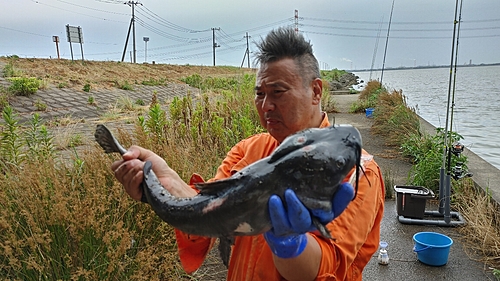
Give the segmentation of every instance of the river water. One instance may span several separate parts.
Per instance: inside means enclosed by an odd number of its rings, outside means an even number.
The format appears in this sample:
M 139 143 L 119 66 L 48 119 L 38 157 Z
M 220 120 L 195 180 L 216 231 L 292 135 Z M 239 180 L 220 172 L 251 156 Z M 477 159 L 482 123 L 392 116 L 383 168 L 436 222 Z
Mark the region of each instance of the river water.
M 450 120 L 452 102 L 454 99 L 452 126 L 452 130 L 465 137 L 461 142 L 469 149 L 488 162 L 500 169 L 500 66 L 476 66 L 474 67 L 460 67 L 451 73 L 456 74 L 454 97 L 452 90 L 450 96 Z M 423 69 L 385 70 L 382 83 L 389 90 L 403 90 L 403 95 L 406 96 L 408 105 L 416 108 L 417 113 L 424 119 L 436 127 L 445 127 L 450 75 L 450 68 L 432 68 Z M 370 72 L 354 72 L 362 80 L 369 81 Z M 371 75 L 371 80 L 380 80 L 381 71 L 374 71 Z

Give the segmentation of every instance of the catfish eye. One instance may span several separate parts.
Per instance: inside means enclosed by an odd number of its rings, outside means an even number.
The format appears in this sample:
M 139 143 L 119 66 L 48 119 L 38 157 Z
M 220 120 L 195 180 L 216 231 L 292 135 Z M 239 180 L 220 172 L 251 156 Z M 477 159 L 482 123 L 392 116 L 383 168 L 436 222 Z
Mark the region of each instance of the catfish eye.
M 344 158 L 342 157 L 340 157 L 335 160 L 335 164 L 337 168 L 341 168 L 345 166 L 346 162 Z

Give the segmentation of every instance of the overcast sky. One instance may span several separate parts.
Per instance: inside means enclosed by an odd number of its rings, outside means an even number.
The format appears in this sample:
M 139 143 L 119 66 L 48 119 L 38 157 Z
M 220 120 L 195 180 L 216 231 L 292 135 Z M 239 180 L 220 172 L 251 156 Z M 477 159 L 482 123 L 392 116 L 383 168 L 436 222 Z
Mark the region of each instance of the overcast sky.
M 146 61 L 151 62 L 179 64 L 213 65 L 212 36 L 215 31 L 215 41 L 220 47 L 216 48 L 216 65 L 241 66 L 247 48 L 245 36 L 248 31 L 250 53 L 255 49 L 253 42 L 259 40 L 270 30 L 277 27 L 298 24 L 298 28 L 312 44 L 322 69 L 366 69 L 382 67 L 393 0 L 253 0 L 249 1 L 227 0 L 143 0 L 135 6 L 137 63 Z M 71 59 L 70 45 L 65 32 L 66 25 L 81 27 L 83 32 L 83 52 L 85 59 L 121 61 L 133 8 L 122 0 L 0 0 L 0 56 L 15 55 L 22 57 L 57 58 L 57 52 L 51 36 L 57 35 L 60 39 L 59 49 L 62 58 Z M 456 0 L 395 0 L 387 48 L 385 67 L 424 65 L 446 65 L 450 64 Z M 500 57 L 500 0 L 463 0 L 459 38 L 459 64 L 470 63 L 499 63 Z M 74 59 L 81 59 L 80 44 L 72 44 Z M 131 61 L 132 39 L 131 33 L 124 60 Z M 149 37 L 148 45 L 143 41 L 143 37 Z M 298 9 L 298 19 L 294 18 Z

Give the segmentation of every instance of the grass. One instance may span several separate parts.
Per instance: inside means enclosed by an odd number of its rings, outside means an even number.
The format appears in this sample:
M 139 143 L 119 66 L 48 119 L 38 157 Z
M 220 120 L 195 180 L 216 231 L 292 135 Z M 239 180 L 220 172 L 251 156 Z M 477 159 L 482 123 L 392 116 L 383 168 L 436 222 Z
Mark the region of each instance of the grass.
M 172 228 L 158 219 L 147 205 L 135 202 L 126 195 L 108 167 L 116 157 L 105 155 L 100 148 L 85 141 L 77 126 L 80 121 L 69 117 L 46 122 L 49 127 L 42 127 L 40 119 L 33 121 L 33 128 L 29 129 L 19 123 L 15 113 L 7 106 L 2 127 L 0 181 L 0 279 L 39 280 L 194 280 L 195 277 L 187 277 L 179 265 Z M 136 120 L 134 131 L 119 129 L 115 133 L 126 146 L 135 143 L 156 151 L 187 181 L 195 170 L 208 179 L 214 172 L 228 149 L 241 139 L 262 131 L 253 104 L 253 88 L 255 75 L 229 78 L 239 82 L 236 92 L 223 90 L 218 97 L 211 94 L 216 90 L 208 86 L 205 94 L 199 98 L 188 96 L 174 99 L 169 105 L 161 104 L 154 95 L 148 109 L 141 112 Z M 137 105 L 129 98 L 123 97 L 115 106 L 121 110 L 136 110 Z M 48 150 L 41 147 L 48 148 L 53 157 L 32 157 Z M 168 105 L 168 114 L 164 109 Z
M 246 73 L 251 74 L 255 71 L 251 69 L 243 69 L 236 67 L 219 67 L 182 65 L 152 64 L 134 64 L 122 62 L 102 61 L 87 61 L 83 62 L 79 61 L 47 59 L 30 59 L 20 58 L 16 56 L 9 57 L 0 57 L 0 61 L 8 65 L 3 69 L 4 75 L 6 71 L 9 77 L 35 77 L 46 82 L 50 88 L 50 86 L 62 88 L 73 88 L 82 90 L 86 84 L 92 85 L 92 90 L 105 89 L 121 87 L 128 81 L 125 87 L 129 89 L 135 85 L 164 85 L 170 82 L 182 82 L 179 80 L 191 75 L 196 74 L 204 76 L 219 77 L 239 75 Z

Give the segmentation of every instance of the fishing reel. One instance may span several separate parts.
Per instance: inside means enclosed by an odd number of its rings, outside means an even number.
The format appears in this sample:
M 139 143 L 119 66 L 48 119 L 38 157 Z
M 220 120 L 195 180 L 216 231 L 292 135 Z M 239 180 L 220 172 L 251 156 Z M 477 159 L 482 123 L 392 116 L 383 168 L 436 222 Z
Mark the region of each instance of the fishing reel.
M 461 178 L 468 177 L 472 177 L 473 175 L 473 174 L 463 169 L 463 162 L 457 162 L 455 166 L 452 169 L 452 177 L 456 180 L 463 179 Z
M 462 153 L 464 149 L 464 145 L 459 142 L 454 142 L 451 147 L 451 151 L 455 156 L 459 157 L 461 153 Z
M 473 174 L 463 169 L 464 162 L 456 162 L 455 166 L 452 169 L 452 177 L 456 180 L 458 180 L 465 177 L 471 177 L 474 175 Z M 454 142 L 451 147 L 450 150 L 455 156 L 460 157 L 461 154 L 464 150 L 464 145 L 459 142 Z

